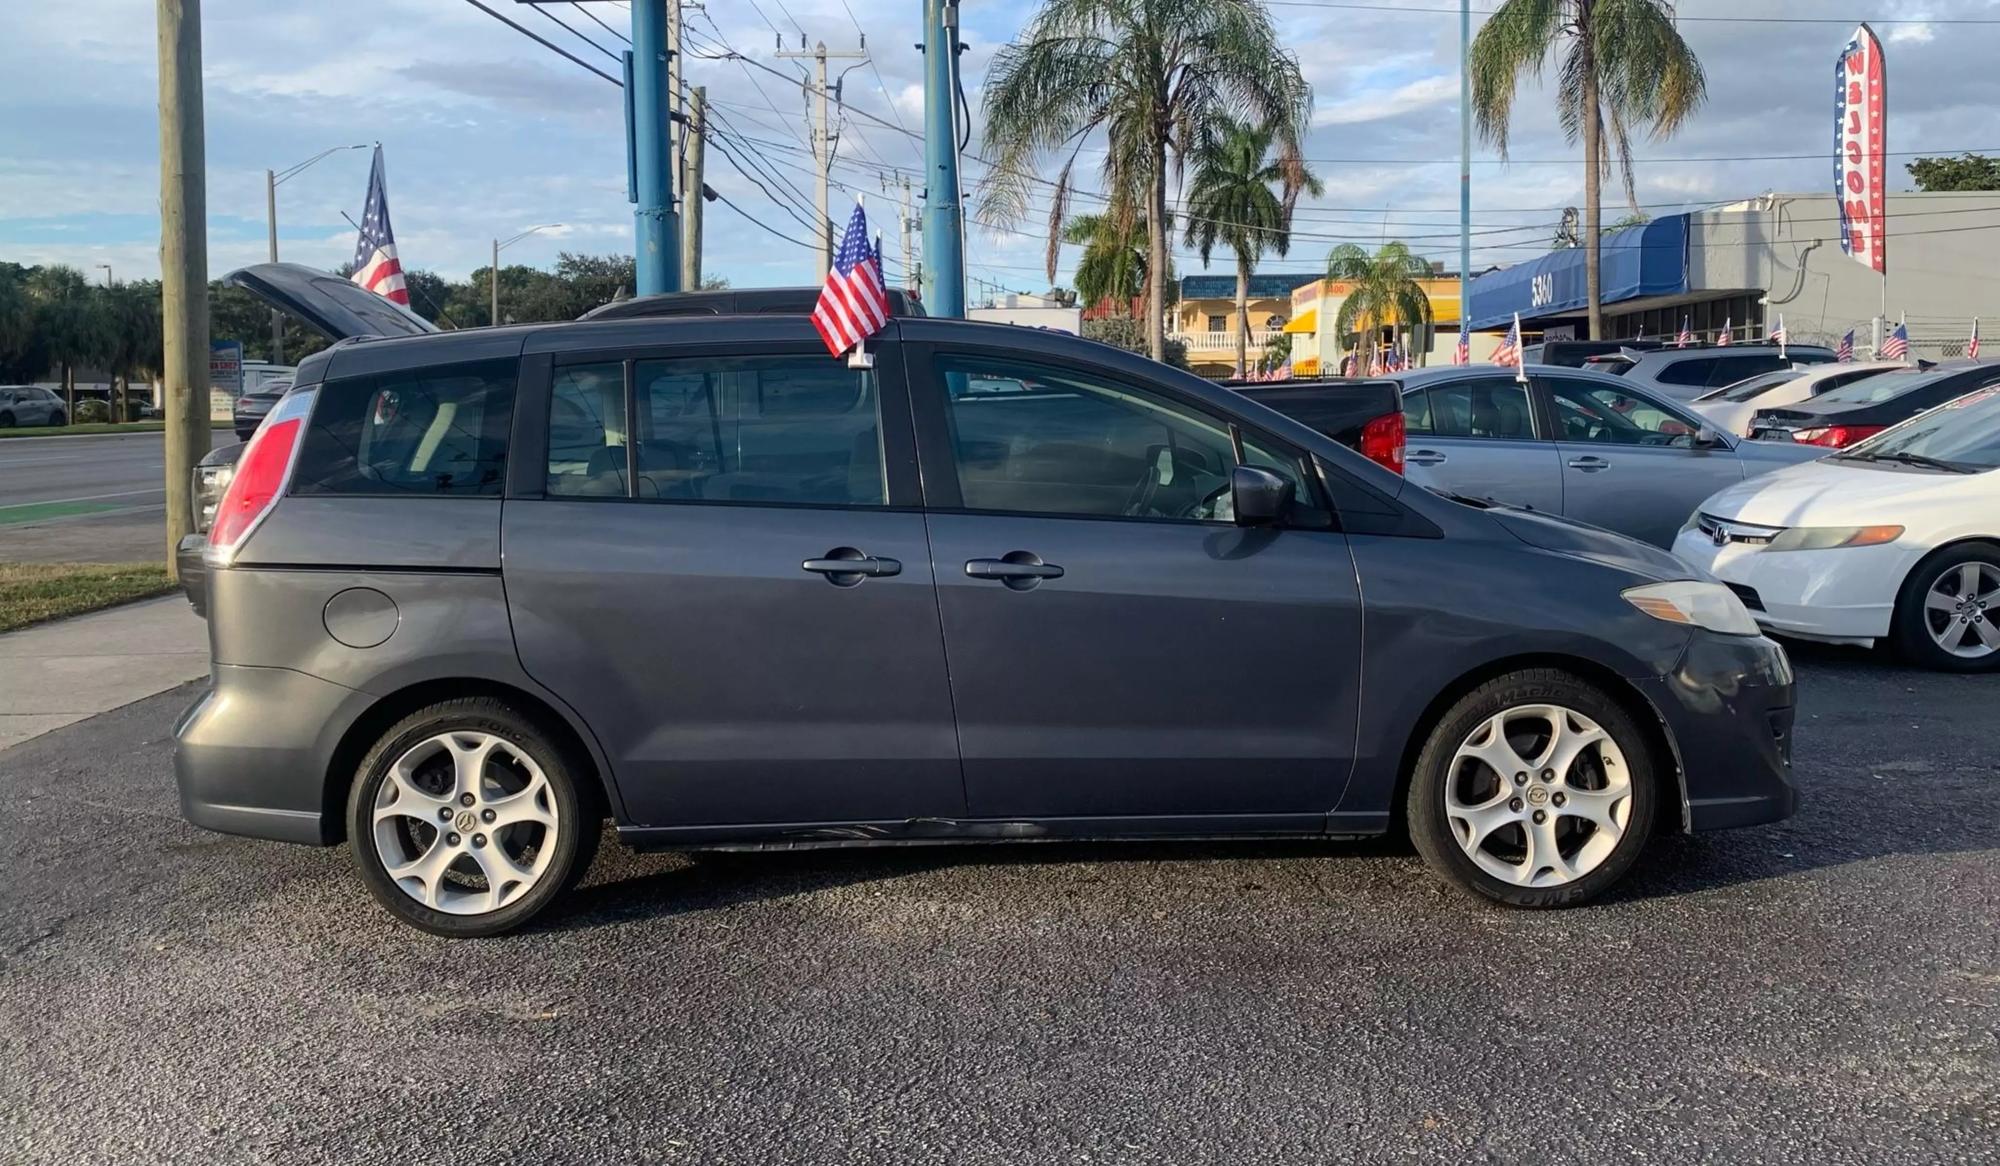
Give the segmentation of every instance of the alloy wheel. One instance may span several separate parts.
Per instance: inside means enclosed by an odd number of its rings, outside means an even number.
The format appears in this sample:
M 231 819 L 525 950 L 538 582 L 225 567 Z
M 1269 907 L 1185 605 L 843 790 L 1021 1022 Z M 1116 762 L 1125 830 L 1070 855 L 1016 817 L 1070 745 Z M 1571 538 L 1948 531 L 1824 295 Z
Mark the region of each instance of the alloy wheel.
M 560 821 L 553 788 L 539 765 L 523 749 L 494 734 L 478 731 L 440 732 L 412 746 L 388 767 L 372 806 L 373 840 L 384 872 L 402 892 L 426 908 L 455 915 L 482 915 L 516 902 L 540 881 L 549 866 Z
M 1937 646 L 1956 657 L 1979 660 L 2000 650 L 2000 629 L 1993 620 L 2000 614 L 2000 567 L 1976 560 L 1958 563 L 1944 570 L 1931 584 L 1926 594 L 1923 613 L 1926 629 Z
M 1522 704 L 1488 718 L 1473 729 L 1456 750 L 1445 781 L 1445 810 L 1452 834 L 1465 854 L 1483 871 L 1509 884 L 1525 887 L 1557 887 L 1584 877 L 1610 857 L 1626 832 L 1633 806 L 1633 783 L 1619 745 L 1599 724 L 1574 710 L 1555 704 Z

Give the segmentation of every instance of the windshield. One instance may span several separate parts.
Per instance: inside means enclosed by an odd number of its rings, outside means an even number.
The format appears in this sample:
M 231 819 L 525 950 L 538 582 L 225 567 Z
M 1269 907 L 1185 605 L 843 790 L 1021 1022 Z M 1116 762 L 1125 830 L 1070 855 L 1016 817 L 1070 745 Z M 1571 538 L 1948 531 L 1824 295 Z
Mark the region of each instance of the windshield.
M 1788 368 L 1751 377 L 1710 394 L 1703 399 L 1736 402 L 1742 402 L 1750 400 L 1777 386 L 1805 375 L 1803 371 Z
M 1880 402 L 1920 387 L 1934 383 L 1964 371 L 1960 369 L 1923 372 L 1905 369 L 1888 370 L 1816 396 L 1814 402 L 1854 404 Z
M 1894 460 L 1906 457 L 1928 460 L 1981 471 L 2000 467 L 2000 386 L 1976 391 L 1931 410 L 1872 439 L 1859 443 L 1841 456 L 1859 460 Z

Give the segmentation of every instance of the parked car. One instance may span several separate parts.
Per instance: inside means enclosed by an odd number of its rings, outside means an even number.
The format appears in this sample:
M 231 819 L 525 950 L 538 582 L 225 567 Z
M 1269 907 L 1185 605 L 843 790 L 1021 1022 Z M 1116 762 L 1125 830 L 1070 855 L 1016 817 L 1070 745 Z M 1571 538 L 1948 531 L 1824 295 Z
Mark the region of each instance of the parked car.
M 1756 343 L 1630 351 L 1590 358 L 1584 363 L 1587 369 L 1619 376 L 1633 384 L 1677 400 L 1688 401 L 1710 390 L 1725 387 L 1752 376 L 1793 366 L 1834 362 L 1835 355 L 1832 349 L 1816 345 L 1789 345 L 1781 352 L 1777 346 Z
M 1843 449 L 1916 415 L 1979 388 L 2000 383 L 2000 363 L 1954 361 L 1939 364 L 1928 369 L 1886 372 L 1819 395 L 1808 401 L 1785 406 L 1758 409 L 1751 420 L 1752 434 L 1760 443 L 1789 442 Z
M 1676 554 L 1732 586 L 1766 629 L 1787 636 L 1866 645 L 1886 640 L 1911 661 L 1939 669 L 1986 672 L 2000 667 L 2000 390 L 2000 387 L 1966 394 L 1834 455 L 1725 489 L 1699 506 L 1675 544 Z
M 1227 383 L 1240 394 L 1268 408 L 1272 408 L 1353 449 L 1378 464 L 1399 474 L 1405 472 L 1406 420 L 1402 404 L 1402 385 L 1396 378 L 1383 378 L 1347 380 Z
M 442 935 L 488 935 L 525 923 L 584 873 L 607 815 L 631 845 L 688 849 L 1088 837 L 1376 835 L 1403 821 L 1427 861 L 1458 885 L 1498 902 L 1547 908 L 1585 901 L 1622 877 L 1656 828 L 1698 830 L 1768 821 L 1790 813 L 1791 669 L 1732 594 L 1659 549 L 1546 516 L 1443 499 L 1299 424 L 1192 375 L 1075 336 L 956 320 L 896 318 L 868 342 L 873 369 L 832 357 L 802 315 L 628 319 L 400 335 L 316 354 L 239 459 L 209 533 L 211 688 L 177 725 L 176 770 L 185 816 L 211 829 L 314 844 L 349 842 L 362 880 L 396 918 Z M 328 280 L 305 295 L 368 295 Z
M 38 386 L 24 385 L 0 385 L 0 428 L 38 426 L 36 425 L 59 426 L 67 424 L 68 418 L 62 398 L 52 391 Z
M 1882 373 L 1906 370 L 1910 367 L 1899 362 L 1822 363 L 1804 367 L 1793 366 L 1755 376 L 1721 389 L 1713 390 L 1693 400 L 1689 407 L 1725 432 L 1749 436 L 1754 415 L 1760 409 L 1790 405 Z
M 1635 353 L 1661 348 L 1665 342 L 1655 339 L 1627 339 L 1623 340 L 1550 340 L 1529 344 L 1522 348 L 1523 363 L 1581 367 L 1592 357 L 1614 355 L 1627 351 Z
M 257 391 L 245 393 L 238 398 L 232 409 L 232 422 L 234 431 L 239 441 L 247 441 L 270 410 L 290 389 L 293 382 L 288 378 L 277 378 L 265 381 Z
M 1438 490 L 1570 517 L 1665 547 L 1671 544 L 1689 508 L 1725 484 L 1814 457 L 1823 451 L 1753 442 L 1715 432 L 1687 408 L 1608 376 L 1571 368 L 1529 366 L 1524 384 L 1507 369 L 1490 366 L 1447 366 L 1401 374 L 1407 473 L 1412 480 Z M 1310 409 L 1330 410 L 1350 430 L 1359 413 L 1375 408 L 1368 396 L 1342 404 L 1356 382 L 1337 382 L 1283 396 L 1256 394 L 1254 398 L 1338 438 L 1345 431 L 1323 428 Z

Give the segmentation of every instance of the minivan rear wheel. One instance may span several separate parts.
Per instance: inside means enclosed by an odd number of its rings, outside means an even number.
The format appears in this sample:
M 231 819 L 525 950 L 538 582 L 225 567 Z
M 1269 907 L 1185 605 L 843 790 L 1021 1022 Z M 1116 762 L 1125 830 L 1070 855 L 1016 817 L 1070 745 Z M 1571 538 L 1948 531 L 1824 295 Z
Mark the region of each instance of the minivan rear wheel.
M 501 700 L 481 697 L 440 702 L 405 717 L 379 739 L 360 764 L 349 798 L 348 819 L 352 852 L 363 879 L 378 901 L 398 918 L 431 934 L 464 938 L 496 935 L 519 927 L 564 893 L 587 870 L 598 842 L 599 818 L 591 793 L 577 782 L 578 767 L 536 722 Z
M 1427 736 L 1411 779 L 1407 812 L 1412 841 L 1430 865 L 1459 887 L 1500 903 L 1531 908 L 1571 906 L 1590 900 L 1621 878 L 1639 855 L 1652 828 L 1657 801 L 1650 743 L 1624 708 L 1597 686 L 1561 669 L 1530 669 L 1504 675 L 1479 686 L 1452 705 Z

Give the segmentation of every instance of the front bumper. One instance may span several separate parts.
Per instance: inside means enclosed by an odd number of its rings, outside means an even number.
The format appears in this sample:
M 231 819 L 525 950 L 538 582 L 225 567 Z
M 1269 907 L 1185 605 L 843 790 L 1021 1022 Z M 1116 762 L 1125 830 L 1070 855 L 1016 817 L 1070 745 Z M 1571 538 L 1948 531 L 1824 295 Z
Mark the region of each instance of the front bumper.
M 183 816 L 192 824 L 220 832 L 315 845 L 329 845 L 339 840 L 341 807 L 327 804 L 328 769 L 342 733 L 369 701 L 363 693 L 288 669 L 216 664 L 211 687 L 176 723 L 174 763 Z
M 1729 636 L 1697 630 L 1673 674 L 1636 682 L 1665 722 L 1681 766 L 1685 789 L 1684 824 L 1692 832 L 1774 822 L 1795 813 L 1798 796 L 1792 773 L 1792 733 L 1796 698 L 1793 672 L 1782 647 L 1765 637 Z
M 1760 625 L 1770 632 L 1820 640 L 1866 644 L 1890 634 L 1896 594 L 1917 555 L 1901 543 L 1862 547 L 1771 552 L 1759 545 L 1734 542 L 1719 547 L 1699 530 L 1682 530 L 1672 548 L 1676 556 L 1738 590 Z

